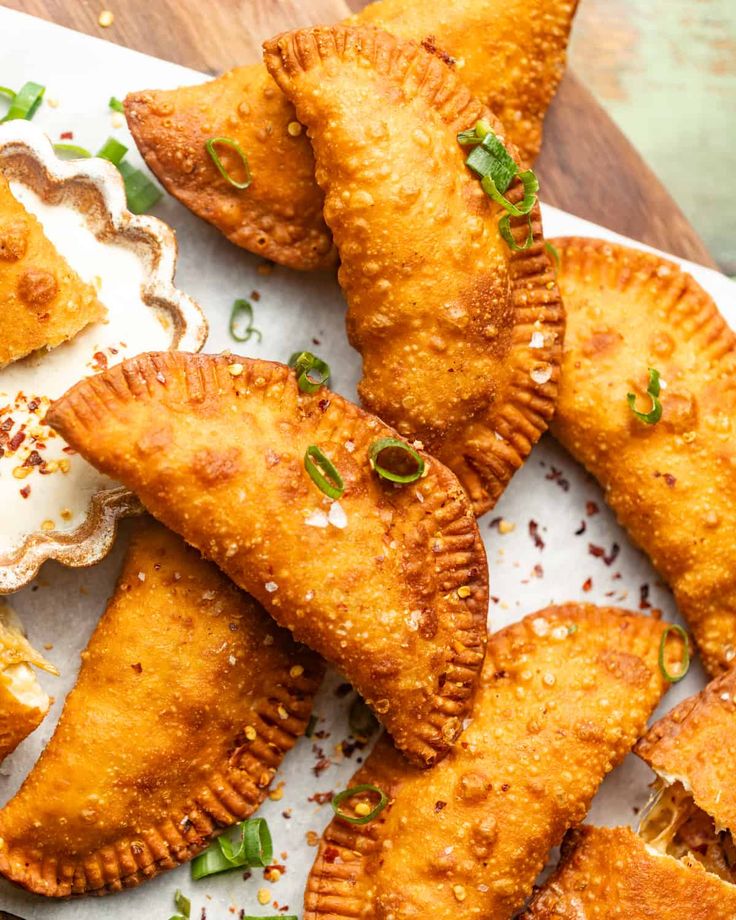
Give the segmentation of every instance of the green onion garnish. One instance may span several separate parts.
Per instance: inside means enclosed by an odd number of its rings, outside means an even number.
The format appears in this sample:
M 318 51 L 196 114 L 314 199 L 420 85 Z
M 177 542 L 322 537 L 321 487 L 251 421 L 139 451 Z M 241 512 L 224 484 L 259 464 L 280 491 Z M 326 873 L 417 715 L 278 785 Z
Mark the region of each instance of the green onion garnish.
M 78 145 L 67 143 L 59 143 L 53 145 L 53 148 L 56 153 L 62 156 L 67 156 L 73 159 L 80 158 L 90 158 L 92 155 L 90 151 Z
M 229 330 L 232 337 L 239 342 L 248 342 L 253 335 L 257 336 L 259 342 L 262 342 L 262 334 L 260 330 L 253 326 L 253 321 L 254 317 L 253 308 L 250 302 L 244 299 L 236 299 L 232 307 L 229 325 Z
M 191 876 L 195 880 L 235 868 L 250 867 L 266 867 L 271 863 L 273 856 L 273 845 L 271 836 L 266 820 L 258 818 L 244 821 L 237 825 L 240 832 L 240 841 L 236 850 L 228 837 L 221 836 L 211 846 L 192 861 L 191 868 Z
M 132 166 L 127 161 L 123 161 L 118 164 L 118 168 L 123 178 L 127 199 L 128 209 L 134 214 L 144 214 L 162 198 L 162 192 L 148 177 L 144 172 Z
M 660 421 L 662 414 L 662 406 L 659 399 L 660 391 L 660 373 L 655 369 L 649 368 L 649 374 L 647 392 L 651 400 L 651 408 L 649 412 L 643 413 L 636 409 L 636 396 L 632 393 L 627 393 L 627 401 L 630 408 L 634 415 L 641 421 L 647 424 L 652 425 Z
M 232 185 L 239 190 L 247 189 L 250 185 L 252 181 L 252 177 L 247 156 L 237 142 L 231 138 L 221 136 L 210 138 L 205 145 L 206 149 L 221 175 Z M 221 158 L 216 149 L 216 145 L 228 147 L 235 151 L 241 162 L 245 177 L 244 181 L 238 181 L 230 174 L 222 162 Z
M 559 271 L 561 263 L 559 252 L 555 246 L 549 240 L 544 242 L 545 249 L 552 260 L 555 267 L 555 274 Z
M 659 651 L 659 666 L 664 679 L 671 683 L 676 683 L 680 681 L 685 677 L 689 670 L 690 662 L 690 656 L 688 636 L 685 630 L 680 626 L 676 624 L 669 624 L 662 635 Z M 683 640 L 683 655 L 682 664 L 680 670 L 674 675 L 668 672 L 665 662 L 665 653 L 668 636 L 674 632 Z
M 359 738 L 367 739 L 378 729 L 378 722 L 369 707 L 360 696 L 356 696 L 349 710 L 349 725 L 352 735 Z
M 173 896 L 178 913 L 170 918 L 170 920 L 189 920 L 191 912 L 191 904 L 190 899 L 185 896 L 178 888 Z
M 333 499 L 338 499 L 344 494 L 344 483 L 338 471 L 321 449 L 314 445 L 310 445 L 305 452 L 304 465 L 309 476 L 321 491 Z
M 287 365 L 295 370 L 298 385 L 300 390 L 307 393 L 313 393 L 329 382 L 330 374 L 330 366 L 309 351 L 292 353 Z
M 346 822 L 357 825 L 364 825 L 374 820 L 384 809 L 389 801 L 389 797 L 379 788 L 370 784 L 362 784 L 347 789 L 333 797 L 331 804 L 335 815 Z M 340 806 L 345 801 L 365 793 L 370 793 L 379 797 L 378 803 L 367 814 L 348 815 L 341 811 Z M 354 809 L 355 810 L 363 803 L 359 803 Z
M 123 104 L 120 100 L 113 96 L 109 100 L 109 108 L 114 111 L 120 113 L 124 113 L 124 108 Z
M 41 103 L 45 91 L 45 87 L 33 82 L 26 82 L 16 94 L 4 87 L 3 92 L 7 95 L 11 95 L 11 101 L 9 109 L 0 121 L 5 122 L 17 119 L 31 120 Z
M 499 232 L 509 247 L 514 251 L 523 251 L 531 246 L 534 238 L 531 218 L 528 216 L 536 203 L 539 184 L 534 172 L 529 169 L 520 172 L 518 166 L 489 125 L 479 121 L 474 129 L 461 132 L 457 137 L 459 143 L 464 146 L 471 145 L 474 147 L 466 158 L 466 165 L 480 177 L 482 187 L 486 194 L 507 212 L 499 221 Z M 524 217 L 528 218 L 528 233 L 525 241 L 521 246 L 514 239 L 510 224 L 511 217 Z M 504 196 L 513 179 L 518 176 L 524 192 L 522 202 L 514 204 Z
M 399 439 L 387 437 L 375 441 L 369 449 L 368 457 L 371 468 L 382 478 L 395 483 L 408 483 L 415 482 L 423 476 L 425 469 L 425 463 L 422 457 L 407 443 Z M 412 464 L 415 468 L 405 472 L 407 457 L 411 459 Z M 395 469 L 390 469 L 384 464 L 388 461 L 392 461 Z M 380 456 L 385 452 L 391 452 L 381 463 Z
M 116 140 L 115 138 L 109 137 L 105 142 L 96 155 L 101 158 L 105 159 L 119 167 L 128 150 L 127 146 Z

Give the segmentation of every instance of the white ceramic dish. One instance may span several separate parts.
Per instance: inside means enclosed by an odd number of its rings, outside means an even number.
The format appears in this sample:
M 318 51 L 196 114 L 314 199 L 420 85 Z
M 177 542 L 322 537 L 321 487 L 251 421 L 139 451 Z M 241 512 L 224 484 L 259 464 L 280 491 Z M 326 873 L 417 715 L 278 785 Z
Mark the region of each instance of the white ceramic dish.
M 128 211 L 121 176 L 113 165 L 101 159 L 61 161 L 43 132 L 26 121 L 13 121 L 0 126 L 0 169 L 9 181 L 14 195 L 40 220 L 49 239 L 83 279 L 94 284 L 109 313 L 106 322 L 91 325 L 69 342 L 53 350 L 37 352 L 0 370 L 0 422 L 12 443 L 23 432 L 23 442 L 0 456 L 0 594 L 15 591 L 31 580 L 44 560 L 52 558 L 71 566 L 90 565 L 104 556 L 112 544 L 117 518 L 137 510 L 136 498 L 90 467 L 42 423 L 48 404 L 79 379 L 142 351 L 172 348 L 190 351 L 200 351 L 207 337 L 207 323 L 198 304 L 173 286 L 178 247 L 172 229 L 151 215 L 134 216 Z M 24 466 L 32 450 L 44 462 Z

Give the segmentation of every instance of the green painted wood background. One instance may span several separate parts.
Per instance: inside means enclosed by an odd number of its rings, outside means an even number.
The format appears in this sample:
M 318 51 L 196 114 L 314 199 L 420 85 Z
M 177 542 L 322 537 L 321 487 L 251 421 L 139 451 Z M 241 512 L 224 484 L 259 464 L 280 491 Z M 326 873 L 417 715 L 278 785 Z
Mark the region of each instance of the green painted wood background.
M 570 51 L 570 64 L 641 153 L 685 213 L 725 272 L 736 276 L 736 0 L 581 0 Z

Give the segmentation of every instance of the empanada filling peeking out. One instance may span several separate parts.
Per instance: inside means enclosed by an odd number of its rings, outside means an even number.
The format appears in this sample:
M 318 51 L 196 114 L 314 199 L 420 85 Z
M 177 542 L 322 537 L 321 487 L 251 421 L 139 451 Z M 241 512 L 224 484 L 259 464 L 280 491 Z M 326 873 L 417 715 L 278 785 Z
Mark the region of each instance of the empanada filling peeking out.
M 730 883 L 736 883 L 736 845 L 729 830 L 719 830 L 713 818 L 700 808 L 694 801 L 691 793 L 678 781 L 668 784 L 660 778 L 655 787 L 655 793 L 640 822 L 639 833 L 646 845 L 663 855 L 668 855 L 689 864 L 700 863 L 705 870 Z

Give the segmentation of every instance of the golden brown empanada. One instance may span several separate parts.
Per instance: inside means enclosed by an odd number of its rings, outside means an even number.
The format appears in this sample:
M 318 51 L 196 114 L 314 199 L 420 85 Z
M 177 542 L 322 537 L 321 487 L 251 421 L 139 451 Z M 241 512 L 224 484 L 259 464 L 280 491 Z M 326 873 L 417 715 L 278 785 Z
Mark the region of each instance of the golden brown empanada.
M 563 309 L 543 244 L 538 206 L 532 211 L 534 242 L 528 250 L 512 251 L 498 227 L 504 210 L 483 192 L 478 178 L 464 163 L 469 150 L 458 143 L 457 134 L 485 120 L 499 138 L 504 130 L 440 60 L 415 43 L 401 42 L 381 30 L 336 27 L 303 30 L 266 42 L 266 65 L 309 129 L 317 164 L 317 179 L 326 194 L 325 215 L 341 255 L 339 279 L 348 299 L 348 336 L 363 358 L 363 378 L 358 388 L 364 405 L 407 437 L 416 438 L 458 475 L 479 513 L 490 509 L 546 427 L 554 409 L 564 324 Z M 518 242 L 528 235 L 529 224 L 524 217 L 514 219 Z M 519 183 L 508 195 L 521 199 Z
M 233 243 L 298 270 L 326 267 L 335 262 L 335 251 L 322 216 L 323 197 L 315 181 L 312 151 L 292 108 L 260 64 L 236 68 L 205 84 L 168 91 L 143 91 L 131 94 L 124 100 L 129 127 L 146 162 L 168 191 L 194 212 L 220 229 Z M 420 0 L 381 0 L 366 7 L 348 21 L 382 28 L 399 36 L 422 42 L 455 69 L 466 85 L 506 123 L 508 135 L 528 161 L 540 150 L 542 119 L 564 71 L 567 41 L 577 0 L 460 0 L 440 6 Z M 248 158 L 253 183 L 245 190 L 234 188 L 217 170 L 205 147 L 207 140 L 224 136 L 236 141 Z M 245 178 L 235 170 L 238 161 L 222 147 L 226 160 L 239 180 Z
M 472 718 L 450 754 L 432 770 L 421 772 L 408 765 L 383 739 L 349 785 L 371 784 L 383 791 L 391 801 L 377 819 L 365 825 L 349 824 L 337 816 L 327 828 L 306 888 L 304 920 L 369 918 L 376 920 L 483 918 L 487 920 L 507 920 L 524 901 L 551 847 L 559 843 L 566 830 L 582 819 L 600 782 L 631 748 L 666 688 L 658 666 L 658 651 L 665 624 L 656 619 L 615 609 L 572 604 L 543 610 L 491 636 Z M 679 654 L 673 642 L 666 656 Z M 357 815 L 346 802 L 342 811 Z
M 40 222 L 15 199 L 4 176 L 0 172 L 0 368 L 41 348 L 53 348 L 73 337 L 89 323 L 103 320 L 107 310 L 99 301 L 92 286 L 82 281 L 46 237 Z
M 736 915 L 736 887 L 704 871 L 697 862 L 691 863 L 658 854 L 650 848 L 628 827 L 606 828 L 584 826 L 569 833 L 565 843 L 562 863 L 556 873 L 534 898 L 519 920 L 732 920 Z
M 129 887 L 187 860 L 206 847 L 215 833 L 255 812 L 284 756 L 305 728 L 322 671 L 321 662 L 276 626 L 256 602 L 236 589 L 218 570 L 160 525 L 143 521 L 133 537 L 116 590 L 84 653 L 78 682 L 68 697 L 54 736 L 16 796 L 0 812 L 0 874 L 31 891 L 52 897 L 107 893 Z
M 682 702 L 654 725 L 634 750 L 658 775 L 656 795 L 641 823 L 640 834 L 649 847 L 663 854 L 701 863 L 708 871 L 730 882 L 736 882 L 736 792 L 732 777 L 736 754 L 736 671 L 730 671 L 713 681 L 700 693 Z
M 0 599 L 0 762 L 16 748 L 21 741 L 37 728 L 47 714 L 51 700 L 37 681 L 31 665 L 58 676 L 58 670 L 30 645 L 24 634 L 20 622 L 10 607 Z
M 151 512 L 218 564 L 236 583 L 253 594 L 280 623 L 335 665 L 365 698 L 408 756 L 426 766 L 443 756 L 461 730 L 462 721 L 468 714 L 483 659 L 486 638 L 487 570 L 483 545 L 468 500 L 454 476 L 436 460 L 424 457 L 426 476 L 402 488 L 380 479 L 370 466 L 369 448 L 395 432 L 330 390 L 301 393 L 293 373 L 283 365 L 228 355 L 214 356 L 165 353 L 139 356 L 77 385 L 50 409 L 47 419 L 88 461 L 134 490 Z M 307 451 L 321 451 L 343 480 L 344 493 L 338 502 L 324 494 L 306 472 Z
M 736 495 L 736 338 L 705 291 L 675 264 L 656 256 L 603 241 L 571 238 L 553 241 L 561 256 L 559 281 L 568 316 L 559 404 L 552 431 L 569 451 L 599 480 L 616 515 L 672 588 L 678 605 L 691 626 L 706 667 L 712 675 L 736 664 Z M 636 394 L 636 410 L 647 414 L 652 404 L 646 393 L 650 368 L 661 373 L 661 421 L 651 425 L 639 419 L 627 403 L 627 393 Z

